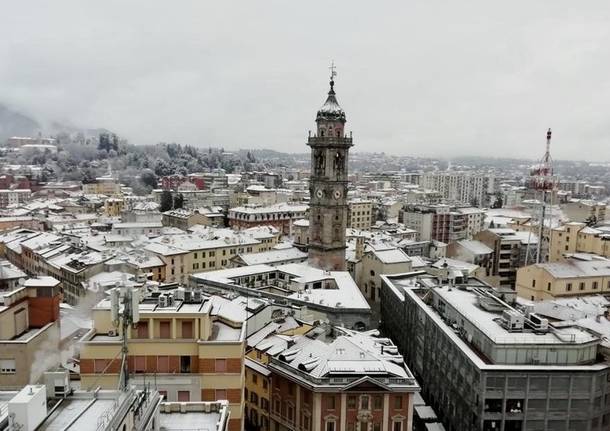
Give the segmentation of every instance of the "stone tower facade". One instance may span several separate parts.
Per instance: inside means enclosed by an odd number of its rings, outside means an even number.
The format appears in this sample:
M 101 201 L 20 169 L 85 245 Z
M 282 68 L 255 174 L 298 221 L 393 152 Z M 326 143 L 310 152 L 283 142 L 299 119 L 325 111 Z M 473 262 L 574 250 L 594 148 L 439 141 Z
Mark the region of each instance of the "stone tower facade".
M 346 119 L 345 114 L 337 102 L 334 86 L 334 82 L 331 75 L 330 88 L 326 101 L 317 113 L 316 120 L 317 132 L 308 138 L 308 144 L 311 148 L 310 205 L 309 227 L 310 231 L 309 253 L 308 258 L 310 264 L 317 268 L 336 271 L 345 269 L 345 260 L 347 213 L 348 154 L 349 148 L 353 145 L 351 135 L 347 137 L 344 130 Z

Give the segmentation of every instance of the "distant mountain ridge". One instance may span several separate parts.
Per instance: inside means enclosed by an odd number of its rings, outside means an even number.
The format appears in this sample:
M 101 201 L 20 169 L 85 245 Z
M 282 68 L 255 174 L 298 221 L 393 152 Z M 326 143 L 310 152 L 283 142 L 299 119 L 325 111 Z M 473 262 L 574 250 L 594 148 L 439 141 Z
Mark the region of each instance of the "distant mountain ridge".
M 4 142 L 9 138 L 13 136 L 37 136 L 39 132 L 42 132 L 42 126 L 38 121 L 28 116 L 11 109 L 0 103 L 0 142 Z

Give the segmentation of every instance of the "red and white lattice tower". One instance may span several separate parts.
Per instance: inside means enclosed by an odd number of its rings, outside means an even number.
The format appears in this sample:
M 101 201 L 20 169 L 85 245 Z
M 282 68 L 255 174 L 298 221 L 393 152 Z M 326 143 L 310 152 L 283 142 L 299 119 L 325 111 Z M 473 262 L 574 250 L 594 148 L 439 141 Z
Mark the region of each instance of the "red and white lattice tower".
M 548 250 L 550 238 L 551 218 L 549 212 L 549 231 L 548 238 L 545 238 L 545 232 L 544 228 L 547 215 L 547 207 L 553 203 L 551 201 L 558 184 L 558 180 L 553 171 L 553 164 L 550 152 L 550 145 L 552 132 L 549 127 L 546 137 L 546 151 L 539 163 L 533 166 L 530 171 L 529 187 L 539 196 L 540 208 L 538 223 L 538 239 L 536 259 L 536 263 L 540 263 L 544 259 L 543 252 Z

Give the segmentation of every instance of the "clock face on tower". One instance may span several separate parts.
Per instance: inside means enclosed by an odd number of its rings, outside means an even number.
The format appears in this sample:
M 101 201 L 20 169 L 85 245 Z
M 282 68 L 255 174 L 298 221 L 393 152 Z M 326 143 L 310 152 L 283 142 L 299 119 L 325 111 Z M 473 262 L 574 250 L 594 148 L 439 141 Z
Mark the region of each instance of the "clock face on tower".
M 340 199 L 342 195 L 341 190 L 337 189 L 334 192 L 334 196 L 335 200 L 339 200 Z
M 322 198 L 324 194 L 322 189 L 318 189 L 316 192 L 316 196 L 320 199 Z

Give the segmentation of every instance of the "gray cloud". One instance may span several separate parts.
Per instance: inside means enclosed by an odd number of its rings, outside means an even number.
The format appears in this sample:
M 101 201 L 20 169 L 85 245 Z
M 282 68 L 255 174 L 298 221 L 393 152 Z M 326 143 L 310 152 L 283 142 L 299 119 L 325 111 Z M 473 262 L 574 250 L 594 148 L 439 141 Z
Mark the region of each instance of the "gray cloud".
M 338 64 L 337 92 L 356 140 L 356 150 L 432 156 L 489 155 L 539 158 L 543 151 L 546 127 L 554 127 L 554 158 L 610 159 L 608 136 L 610 129 L 610 3 L 603 1 L 576 2 L 565 0 L 494 2 L 479 0 L 464 2 L 436 1 L 308 1 L 304 2 L 270 1 L 211 2 L 207 1 L 56 1 L 5 2 L 2 9 L 5 20 L 0 30 L 0 101 L 45 121 L 58 120 L 80 125 L 111 128 L 136 143 L 167 141 L 229 148 L 270 148 L 287 151 L 306 151 L 304 140 L 327 90 L 329 59 Z

